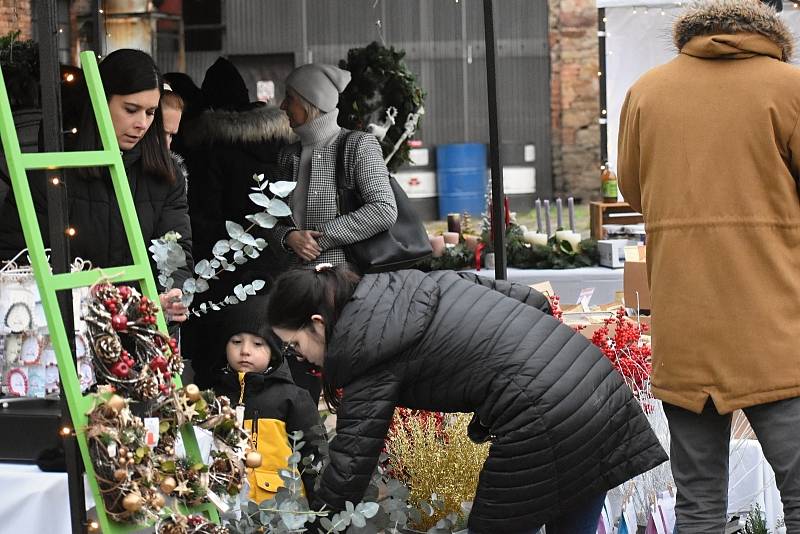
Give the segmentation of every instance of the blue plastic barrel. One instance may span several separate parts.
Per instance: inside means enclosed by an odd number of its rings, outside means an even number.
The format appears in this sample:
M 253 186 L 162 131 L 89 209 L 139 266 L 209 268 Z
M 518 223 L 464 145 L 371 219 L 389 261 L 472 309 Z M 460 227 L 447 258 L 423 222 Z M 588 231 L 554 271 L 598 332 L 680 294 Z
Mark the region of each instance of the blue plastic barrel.
M 485 210 L 485 195 L 488 177 L 487 166 L 487 152 L 486 145 L 479 143 L 467 143 L 463 144 L 445 144 L 437 146 L 437 179 L 439 202 L 439 211 L 440 219 L 445 219 L 449 213 L 460 213 L 467 212 L 473 216 L 480 216 Z

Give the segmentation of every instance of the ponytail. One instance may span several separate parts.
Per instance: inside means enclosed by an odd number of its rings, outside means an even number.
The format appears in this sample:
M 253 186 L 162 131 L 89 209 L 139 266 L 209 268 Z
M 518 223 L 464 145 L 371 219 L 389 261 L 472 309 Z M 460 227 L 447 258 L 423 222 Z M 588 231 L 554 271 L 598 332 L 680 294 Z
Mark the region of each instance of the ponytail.
M 333 266 L 329 264 L 321 264 L 312 269 L 295 269 L 287 272 L 278 277 L 272 286 L 268 310 L 268 321 L 274 327 L 295 330 L 312 328 L 311 316 L 320 314 L 325 324 L 325 339 L 326 345 L 330 342 L 334 328 L 345 306 L 354 292 L 361 277 L 345 265 Z M 338 406 L 340 398 L 330 377 L 335 376 L 335 370 L 326 365 L 322 369 L 323 395 L 333 413 Z

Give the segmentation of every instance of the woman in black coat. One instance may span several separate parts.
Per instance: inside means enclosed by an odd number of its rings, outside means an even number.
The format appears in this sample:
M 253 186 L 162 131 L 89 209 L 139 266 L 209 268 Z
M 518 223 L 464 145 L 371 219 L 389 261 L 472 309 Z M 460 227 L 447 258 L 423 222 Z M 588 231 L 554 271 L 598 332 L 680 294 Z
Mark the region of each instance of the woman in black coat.
M 137 50 L 121 49 L 106 56 L 99 67 L 112 121 L 145 244 L 171 231 L 181 234 L 179 242 L 186 253 L 188 264 L 172 275 L 179 289 L 192 272 L 191 239 L 185 179 L 177 170 L 166 146 L 159 103 L 162 90 L 162 78 L 151 56 Z M 108 170 L 104 168 L 78 168 L 65 171 L 69 224 L 75 231 L 70 240 L 70 257 L 92 261 L 93 267 L 111 267 L 131 264 L 132 260 L 117 200 Z M 9 259 L 26 247 L 13 194 L 9 194 L 1 211 L 0 224 L 0 258 Z M 49 241 L 46 190 L 50 186 L 44 172 L 32 172 L 29 180 L 35 208 L 46 247 Z M 97 150 L 102 147 L 87 92 L 84 99 L 83 119 L 72 148 L 79 150 Z M 187 309 L 180 303 L 181 290 L 174 289 L 161 295 L 161 304 L 170 320 L 181 322 L 187 318 Z
M 475 412 L 468 432 L 473 441 L 493 443 L 482 471 L 469 520 L 470 532 L 533 532 L 547 522 L 549 534 L 595 532 L 605 492 L 668 459 L 628 386 L 598 349 L 581 336 L 548 315 L 549 306 L 542 295 L 525 286 L 444 271 L 427 274 L 411 270 L 359 277 L 342 267 L 321 266 L 317 270 L 293 271 L 281 276 L 273 286 L 268 319 L 287 348 L 286 354 L 322 366 L 326 397 L 338 411 L 336 435 L 330 446 L 330 463 L 322 475 L 314 506 L 326 505 L 341 510 L 346 501 L 359 502 L 371 478 L 396 406 L 446 412 Z

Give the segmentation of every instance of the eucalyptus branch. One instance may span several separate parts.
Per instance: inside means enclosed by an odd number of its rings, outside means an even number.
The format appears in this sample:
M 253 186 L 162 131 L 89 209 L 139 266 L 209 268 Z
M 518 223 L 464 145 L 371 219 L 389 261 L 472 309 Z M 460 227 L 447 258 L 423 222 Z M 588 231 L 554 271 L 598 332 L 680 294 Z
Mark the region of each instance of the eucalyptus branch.
M 185 280 L 182 287 L 182 303 L 188 307 L 194 301 L 195 295 L 209 290 L 209 280 L 216 280 L 224 271 L 235 272 L 236 266 L 258 257 L 267 246 L 267 242 L 262 238 L 256 238 L 249 233 L 256 227 L 268 229 L 273 228 L 280 217 L 291 216 L 291 210 L 282 199 L 288 196 L 295 188 L 295 182 L 280 181 L 272 183 L 266 181 L 263 174 L 255 174 L 253 178 L 256 184 L 249 195 L 250 201 L 264 209 L 259 212 L 245 217 L 251 224 L 246 228 L 234 221 L 226 221 L 226 230 L 230 238 L 217 241 L 212 248 L 213 260 L 203 259 L 195 264 L 194 272 L 198 277 L 190 277 Z M 159 282 L 165 289 L 171 289 L 174 285 L 173 273 L 187 264 L 185 252 L 178 242 L 181 236 L 173 231 L 160 238 L 152 241 L 152 245 L 149 249 L 159 272 Z M 244 301 L 250 295 L 254 295 L 265 286 L 264 280 L 254 280 L 251 284 L 235 286 L 233 294 L 218 302 L 206 301 L 190 312 L 196 316 L 212 311 L 219 311 L 222 307 Z M 265 194 L 267 187 L 272 194 L 272 199 Z M 232 251 L 234 256 L 230 260 L 225 256 Z

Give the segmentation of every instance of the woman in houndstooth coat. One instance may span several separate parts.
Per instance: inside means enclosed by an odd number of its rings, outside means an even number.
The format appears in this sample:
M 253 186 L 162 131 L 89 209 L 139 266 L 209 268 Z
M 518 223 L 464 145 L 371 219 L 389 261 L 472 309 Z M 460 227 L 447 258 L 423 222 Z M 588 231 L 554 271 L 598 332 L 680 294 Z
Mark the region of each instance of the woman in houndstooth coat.
M 350 73 L 330 65 L 308 64 L 295 69 L 286 80 L 286 95 L 281 105 L 300 141 L 282 149 L 279 156 L 280 179 L 296 182 L 296 187 L 288 199 L 293 215 L 279 221 L 268 233 L 272 249 L 287 252 L 289 267 L 313 267 L 321 263 L 344 264 L 347 260 L 343 246 L 361 241 L 390 228 L 396 222 L 397 208 L 379 142 L 371 134 L 347 131 L 338 126 L 338 96 L 350 81 Z M 359 209 L 343 215 L 338 215 L 336 166 L 340 143 L 346 143 L 343 151 L 344 167 L 348 183 L 353 183 L 364 204 Z M 322 383 L 307 364 L 290 359 L 289 364 L 295 383 L 308 390 L 315 402 L 319 399 Z
M 270 231 L 272 244 L 287 251 L 290 265 L 312 267 L 321 263 L 341 264 L 347 262 L 343 246 L 361 241 L 390 228 L 396 222 L 397 210 L 380 146 L 375 136 L 361 132 L 350 132 L 337 126 L 338 96 L 350 81 L 350 73 L 331 65 L 309 64 L 295 69 L 286 80 L 286 95 L 281 106 L 289 118 L 290 124 L 300 140 L 280 151 L 279 162 L 282 179 L 296 182 L 297 186 L 288 199 L 293 214 L 280 222 Z M 337 153 L 341 142 L 346 142 L 344 149 L 344 164 L 348 181 L 352 180 L 364 204 L 361 208 L 345 215 L 338 215 L 336 167 Z

